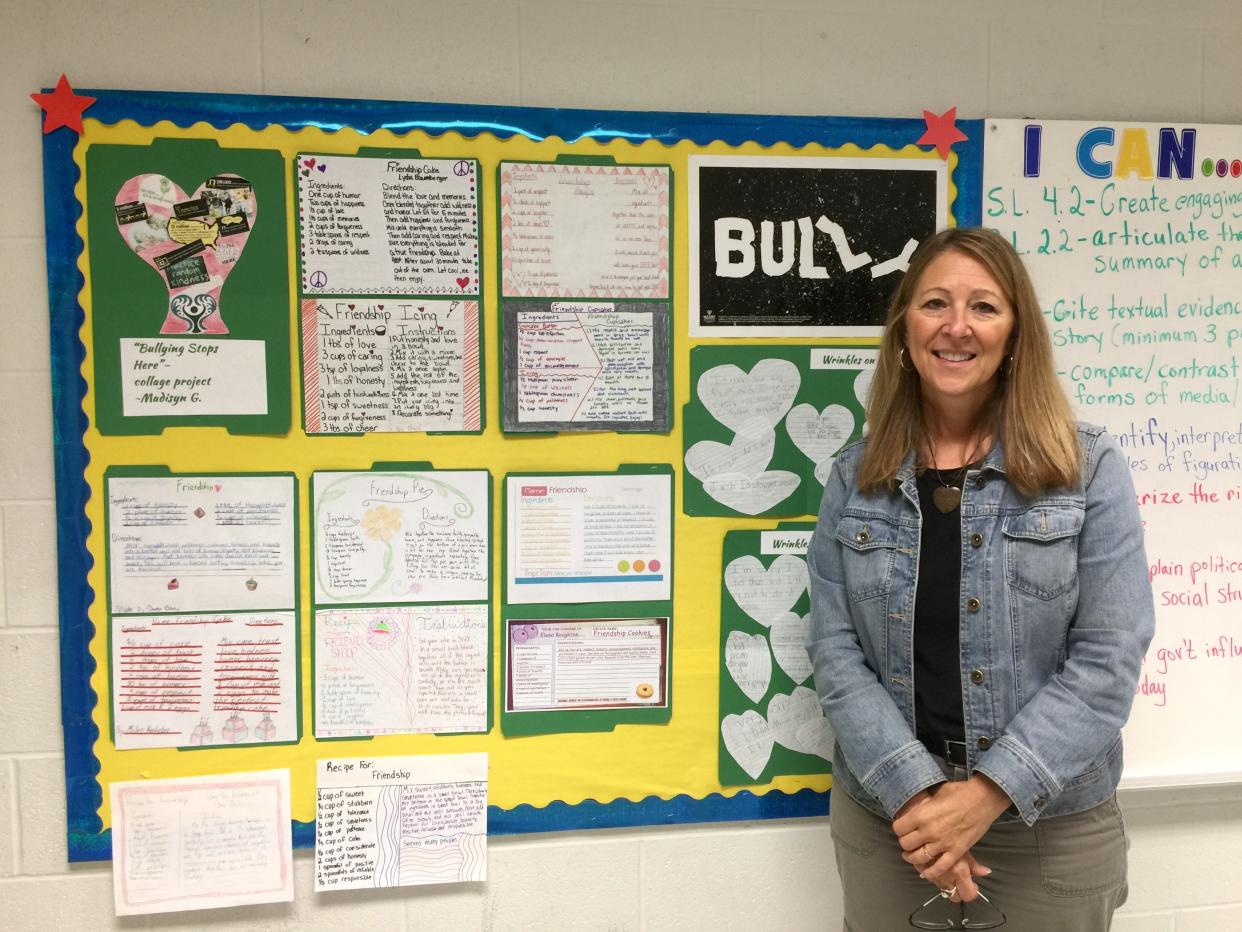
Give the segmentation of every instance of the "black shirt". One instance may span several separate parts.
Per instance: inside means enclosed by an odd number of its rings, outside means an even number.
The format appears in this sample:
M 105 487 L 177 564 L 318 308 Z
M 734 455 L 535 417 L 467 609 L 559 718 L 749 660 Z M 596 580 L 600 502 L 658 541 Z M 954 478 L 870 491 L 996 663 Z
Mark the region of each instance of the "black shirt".
M 917 480 L 922 519 L 915 611 L 913 647 L 916 727 L 920 739 L 964 740 L 964 723 L 960 661 L 960 642 L 961 511 L 958 507 L 948 513 L 942 513 L 933 501 L 934 490 L 944 484 L 961 487 L 967 467 L 956 470 L 924 470 Z

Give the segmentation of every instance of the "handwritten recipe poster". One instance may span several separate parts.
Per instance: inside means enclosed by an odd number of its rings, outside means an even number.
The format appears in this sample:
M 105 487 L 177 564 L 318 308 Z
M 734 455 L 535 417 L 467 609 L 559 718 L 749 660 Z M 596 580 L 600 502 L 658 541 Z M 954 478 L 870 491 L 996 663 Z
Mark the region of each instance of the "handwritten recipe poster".
M 290 901 L 294 899 L 290 817 L 289 770 L 268 771 L 170 779 L 110 783 L 115 912 L 120 916 Z
M 287 742 L 297 740 L 295 545 L 296 490 L 294 477 L 282 475 L 201 476 L 126 476 L 110 474 L 107 480 L 109 593 L 113 722 L 117 749 Z
M 298 178 L 302 293 L 309 295 L 479 295 L 478 162 L 472 159 L 391 158 L 302 154 L 298 156 Z
M 502 297 L 627 298 L 669 299 L 669 198 L 671 171 L 667 166 L 593 166 L 503 162 L 500 169 Z
M 481 427 L 481 382 L 479 372 L 479 309 L 477 301 L 391 298 L 382 300 L 311 298 L 302 301 L 303 363 L 307 434 L 436 431 L 478 431 Z
M 318 761 L 315 861 L 315 892 L 486 880 L 487 843 L 488 754 L 470 754 L 338 759 Z
M 504 310 L 504 427 L 505 431 L 598 430 L 661 432 L 668 429 L 668 302 L 581 302 L 522 300 L 507 301 Z
M 487 726 L 490 563 L 490 478 L 486 471 L 411 470 L 346 473 L 322 472 L 313 475 L 316 597 L 315 632 L 315 730 L 318 738 L 403 733 L 486 732 Z

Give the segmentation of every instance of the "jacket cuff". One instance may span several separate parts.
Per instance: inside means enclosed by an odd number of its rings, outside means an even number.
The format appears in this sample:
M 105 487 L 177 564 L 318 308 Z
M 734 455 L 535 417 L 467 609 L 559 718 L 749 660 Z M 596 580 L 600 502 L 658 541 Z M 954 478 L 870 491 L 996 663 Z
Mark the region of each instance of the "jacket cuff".
M 1011 799 L 1020 818 L 1029 826 L 1037 820 L 1047 806 L 1060 793 L 1060 786 L 1029 749 L 1009 736 L 1002 736 L 978 761 L 974 769 L 992 779 Z
M 913 741 L 901 747 L 877 766 L 873 771 L 860 781 L 866 790 L 878 800 L 891 818 L 915 794 L 929 787 L 946 781 L 946 777 L 929 752 L 919 741 Z

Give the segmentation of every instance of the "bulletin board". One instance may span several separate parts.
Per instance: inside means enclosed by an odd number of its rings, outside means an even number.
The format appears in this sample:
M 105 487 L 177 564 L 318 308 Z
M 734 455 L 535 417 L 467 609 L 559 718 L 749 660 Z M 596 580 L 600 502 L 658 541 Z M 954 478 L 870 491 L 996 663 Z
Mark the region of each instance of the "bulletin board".
M 295 845 L 314 845 L 316 760 L 333 755 L 489 754 L 489 834 L 817 815 L 827 811 L 830 770 L 822 755 L 781 755 L 760 781 L 722 763 L 722 689 L 729 698 L 722 626 L 743 629 L 746 604 L 722 603 L 726 533 L 775 530 L 777 518 L 814 514 L 816 473 L 860 426 L 860 347 L 873 346 L 884 298 L 914 240 L 939 222 L 978 223 L 982 122 L 958 122 L 967 139 L 951 147 L 928 120 L 582 111 L 387 102 L 92 90 L 81 136 L 64 128 L 44 135 L 69 848 L 70 860 L 108 859 L 111 849 L 108 786 L 119 781 L 289 767 Z M 839 412 L 807 393 L 779 449 L 805 458 L 784 508 L 729 507 L 683 484 L 685 409 L 694 399 L 692 352 L 710 347 L 704 365 L 755 367 L 767 358 L 811 371 L 838 347 L 837 374 L 807 374 L 841 395 Z M 598 579 L 593 605 L 514 597 L 531 578 L 510 567 L 508 515 L 538 516 L 581 492 L 643 496 L 651 547 Z M 637 693 L 647 707 L 584 713 L 506 704 L 508 653 L 555 635 L 576 638 L 602 627 L 659 651 Z M 234 699 L 247 713 L 198 723 L 189 737 L 172 739 L 140 701 L 121 706 L 122 656 L 167 656 L 194 649 L 222 669 L 242 664 L 269 684 Z M 479 674 L 425 719 L 340 691 L 342 644 L 394 650 L 393 632 L 415 614 L 438 649 Z M 746 262 L 775 280 L 790 275 L 789 306 L 708 305 L 706 273 L 737 276 Z M 161 554 L 192 539 L 195 554 L 244 554 L 249 567 L 227 588 L 159 570 Z M 901 241 L 865 240 L 876 206 L 863 195 L 904 199 L 930 179 L 940 192 Z M 719 453 L 693 463 L 761 468 L 755 424 L 732 425 L 747 451 L 714 426 Z M 754 185 L 741 204 L 707 184 L 714 170 L 744 173 Z M 786 628 L 776 644 L 785 687 L 800 681 Z M 385 204 L 402 193 L 436 206 L 415 219 Z M 581 205 L 591 200 L 613 219 L 604 246 Z M 154 629 L 179 624 L 217 633 L 193 643 Z M 783 166 L 807 183 L 808 202 L 766 169 Z M 561 253 L 546 259 L 543 224 L 561 224 Z M 216 538 L 202 529 L 209 521 L 248 529 Z M 856 212 L 822 206 L 828 189 Z M 714 197 L 726 222 L 704 220 Z M 819 294 L 842 311 L 825 317 Z

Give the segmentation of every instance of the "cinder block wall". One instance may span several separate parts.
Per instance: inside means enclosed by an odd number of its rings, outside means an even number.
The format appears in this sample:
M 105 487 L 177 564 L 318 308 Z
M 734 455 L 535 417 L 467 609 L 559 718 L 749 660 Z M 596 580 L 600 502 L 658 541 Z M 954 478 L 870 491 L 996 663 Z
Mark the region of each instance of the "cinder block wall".
M 113 916 L 109 865 L 66 865 L 57 657 L 53 493 L 38 115 L 27 95 L 67 72 L 77 86 L 332 96 L 578 107 L 911 116 L 956 105 L 964 118 L 984 116 L 1238 122 L 1242 117 L 1242 7 L 1234 0 L 958 0 L 933 4 L 916 0 L 565 0 L 221 0 L 209 5 L 151 0 L 0 0 L 0 124 L 6 127 L 3 195 L 0 199 L 0 813 L 0 925 L 14 929 L 194 928 L 229 929 L 810 929 L 839 927 L 839 899 L 827 822 L 676 828 L 494 840 L 487 885 L 315 896 L 308 856 L 296 858 L 298 897 L 293 904 L 116 921 Z M 1242 788 L 1134 792 L 1123 797 L 1131 839 L 1131 900 L 1114 927 L 1121 932 L 1229 932 L 1242 928 Z

